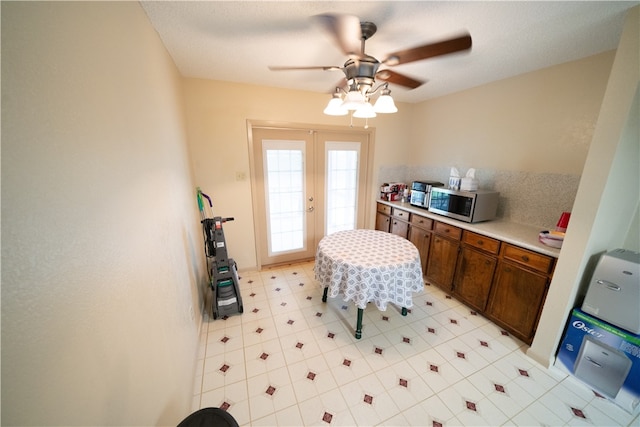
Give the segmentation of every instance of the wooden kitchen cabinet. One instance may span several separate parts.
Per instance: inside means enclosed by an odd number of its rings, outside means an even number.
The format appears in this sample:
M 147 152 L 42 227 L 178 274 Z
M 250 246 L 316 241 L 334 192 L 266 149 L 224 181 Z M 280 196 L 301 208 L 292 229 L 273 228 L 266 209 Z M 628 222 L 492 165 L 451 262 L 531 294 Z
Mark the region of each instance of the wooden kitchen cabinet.
M 377 211 L 376 216 L 376 224 L 375 229 L 380 231 L 389 232 L 390 230 L 391 219 L 390 216 L 384 214 Z
M 410 212 L 396 208 L 393 208 L 392 211 L 390 228 L 389 232 L 397 235 L 406 239 L 408 236 Z
M 419 252 L 421 261 L 421 266 L 424 275 L 426 273 L 427 263 L 429 253 L 431 238 L 431 230 L 433 222 L 431 219 L 417 215 L 411 215 L 409 232 L 408 233 L 408 238 L 417 248 Z
M 497 263 L 497 256 L 500 245 L 500 241 L 470 232 L 463 231 L 462 245 L 454 279 L 453 294 L 463 302 L 481 312 L 485 310 L 489 296 Z
M 505 244 L 501 253 L 501 259 L 498 264 L 496 275 L 487 306 L 486 313 L 489 318 L 509 331 L 515 336 L 528 344 L 531 344 L 545 299 L 550 281 L 550 275 L 554 262 L 553 258 L 510 245 Z
M 376 223 L 375 229 L 386 232 L 390 232 L 391 216 L 390 218 L 391 212 L 391 207 L 377 202 Z
M 529 345 L 533 339 L 554 269 L 556 260 L 552 257 L 438 221 L 414 212 L 378 203 L 376 229 L 393 233 L 410 240 L 418 249 L 426 281 L 441 288 Z
M 448 292 L 450 292 L 452 288 L 460 244 L 461 229 L 447 224 L 436 221 L 434 225 L 433 234 L 431 240 L 427 265 L 426 277 L 429 282 L 439 287 Z

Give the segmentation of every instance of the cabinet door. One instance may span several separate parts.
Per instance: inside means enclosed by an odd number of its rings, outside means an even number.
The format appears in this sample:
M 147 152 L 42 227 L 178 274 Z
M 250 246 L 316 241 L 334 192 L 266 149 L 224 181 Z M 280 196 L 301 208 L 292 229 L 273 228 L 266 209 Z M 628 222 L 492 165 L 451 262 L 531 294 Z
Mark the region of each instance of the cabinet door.
M 495 321 L 510 331 L 517 337 L 529 344 L 531 343 L 548 287 L 548 277 L 525 269 L 512 262 L 501 261 L 498 266 L 497 277 L 492 289 L 488 304 L 487 315 Z
M 451 291 L 458 253 L 459 243 L 457 240 L 453 240 L 434 234 L 431 240 L 426 276 L 429 282 L 438 286 L 447 291 Z
M 409 226 L 408 222 L 403 221 L 396 219 L 392 216 L 391 221 L 390 232 L 406 239 L 408 236 L 408 232 Z
M 480 312 L 484 312 L 487 302 L 497 262 L 497 258 L 463 246 L 455 276 L 453 293 L 461 300 Z
M 390 222 L 391 224 L 390 216 L 384 214 L 380 212 L 377 212 L 376 217 L 376 224 L 375 229 L 380 231 L 389 232 L 390 230 Z
M 419 252 L 421 260 L 421 266 L 424 275 L 426 273 L 427 263 L 429 253 L 431 236 L 431 232 L 416 226 L 410 226 L 409 231 L 408 238 L 417 248 Z

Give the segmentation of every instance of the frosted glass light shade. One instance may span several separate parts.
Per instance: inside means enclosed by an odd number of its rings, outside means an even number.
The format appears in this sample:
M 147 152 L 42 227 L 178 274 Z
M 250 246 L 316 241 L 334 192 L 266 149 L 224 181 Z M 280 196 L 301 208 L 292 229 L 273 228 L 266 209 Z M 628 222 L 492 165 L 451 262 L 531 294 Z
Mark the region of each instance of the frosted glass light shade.
M 394 113 L 398 111 L 397 107 L 396 107 L 392 97 L 384 94 L 379 96 L 373 108 L 375 112 L 380 113 Z
M 348 114 L 348 110 L 342 106 L 343 102 L 340 97 L 333 97 L 329 102 L 327 106 L 324 110 L 324 114 L 329 115 L 336 116 L 340 116 Z
M 373 106 L 368 102 L 366 102 L 353 113 L 353 117 L 360 118 L 371 118 L 376 117 L 376 113 L 374 110 Z
M 360 108 L 365 104 L 365 100 L 364 96 L 361 92 L 357 91 L 349 91 L 346 96 L 344 101 L 342 107 L 348 110 L 356 110 Z

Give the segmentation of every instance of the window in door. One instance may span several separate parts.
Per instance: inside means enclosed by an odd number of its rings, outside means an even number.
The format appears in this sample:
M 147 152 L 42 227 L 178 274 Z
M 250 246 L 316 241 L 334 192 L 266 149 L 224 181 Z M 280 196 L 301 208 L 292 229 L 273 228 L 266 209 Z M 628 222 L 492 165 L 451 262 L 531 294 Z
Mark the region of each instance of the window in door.
M 360 150 L 360 143 L 328 142 L 324 145 L 327 160 L 325 173 L 326 179 L 326 215 L 325 234 L 328 235 L 341 230 L 348 230 L 356 228 L 358 193 L 358 177 Z
M 274 256 L 304 248 L 305 215 L 304 200 L 304 180 L 303 163 L 305 146 L 304 141 L 274 141 L 264 140 L 263 145 L 266 176 L 265 183 L 266 204 L 268 218 L 267 225 L 268 252 L 269 256 Z

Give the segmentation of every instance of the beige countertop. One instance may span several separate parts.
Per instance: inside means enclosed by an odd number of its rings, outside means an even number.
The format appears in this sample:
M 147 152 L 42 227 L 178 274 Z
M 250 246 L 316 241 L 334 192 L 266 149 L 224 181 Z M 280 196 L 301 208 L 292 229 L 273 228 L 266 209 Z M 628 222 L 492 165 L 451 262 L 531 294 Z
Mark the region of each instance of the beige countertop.
M 412 205 L 408 203 L 377 200 L 377 202 L 393 207 L 395 207 L 429 218 L 493 238 L 543 254 L 557 258 L 561 250 L 542 244 L 538 239 L 538 234 L 544 230 L 534 226 L 514 223 L 505 221 L 499 219 L 477 223 L 468 223 L 443 216 Z

